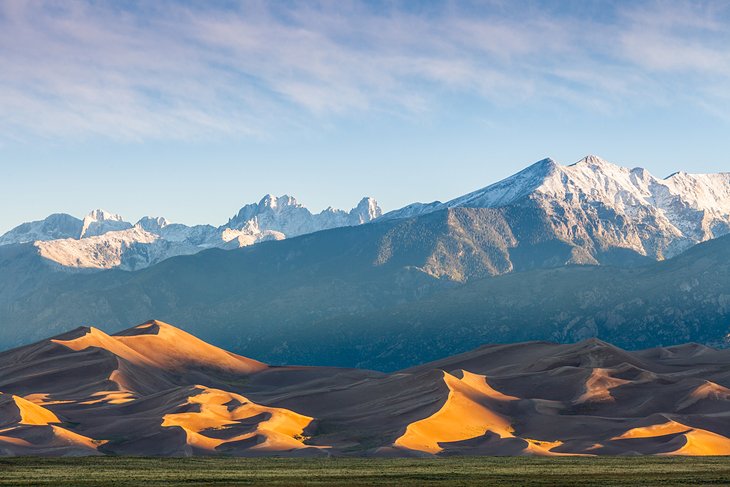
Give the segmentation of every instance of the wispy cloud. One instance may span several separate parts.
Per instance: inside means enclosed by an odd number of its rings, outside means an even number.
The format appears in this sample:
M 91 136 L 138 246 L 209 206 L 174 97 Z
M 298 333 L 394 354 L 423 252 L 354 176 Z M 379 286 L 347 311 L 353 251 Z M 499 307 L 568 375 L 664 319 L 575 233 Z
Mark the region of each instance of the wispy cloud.
M 624 110 L 639 104 L 682 101 L 716 109 L 730 100 L 730 27 L 727 2 L 590 3 L 595 7 L 556 10 L 553 3 L 525 2 L 470 4 L 443 2 L 414 10 L 412 3 L 305 2 L 248 2 L 232 5 L 227 2 L 61 2 L 9 0 L 0 3 L 0 131 L 5 138 L 101 136 L 128 139 L 240 136 L 267 136 L 270 132 L 370 112 L 407 116 L 440 113 L 444 94 L 466 95 L 501 105 L 555 102 L 596 111 Z

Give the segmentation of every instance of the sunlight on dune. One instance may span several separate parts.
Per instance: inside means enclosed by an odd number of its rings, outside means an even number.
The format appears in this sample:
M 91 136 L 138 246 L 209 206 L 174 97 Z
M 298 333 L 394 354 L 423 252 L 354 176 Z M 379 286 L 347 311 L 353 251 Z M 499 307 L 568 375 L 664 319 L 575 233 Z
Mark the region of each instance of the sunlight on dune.
M 167 370 L 190 366 L 209 367 L 232 373 L 250 373 L 267 368 L 261 362 L 236 355 L 209 344 L 177 328 L 159 321 L 151 321 L 127 331 L 125 335 L 109 335 L 92 326 L 87 333 L 80 337 L 69 340 L 54 340 L 52 341 L 76 351 L 83 350 L 89 347 L 97 347 L 105 349 L 133 364 L 159 367 Z
M 19 424 L 34 425 L 47 425 L 50 423 L 59 423 L 60 421 L 54 413 L 23 398 L 18 396 L 13 396 L 13 399 L 18 408 L 21 419 Z
M 581 396 L 576 399 L 577 404 L 588 402 L 614 401 L 613 397 L 610 392 L 611 389 L 630 382 L 631 381 L 615 378 L 610 375 L 610 370 L 602 368 L 594 368 L 590 376 L 586 382 L 585 391 Z
M 685 455 L 690 456 L 713 455 L 730 455 L 730 439 L 721 435 L 702 429 L 689 427 L 678 422 L 670 420 L 664 423 L 643 427 L 634 428 L 617 437 L 612 440 L 639 438 L 655 438 L 675 434 L 679 434 L 685 438 L 685 444 L 679 448 L 668 452 L 660 453 L 662 455 Z
M 476 438 L 491 432 L 502 438 L 515 438 L 514 430 L 508 418 L 491 409 L 489 404 L 519 400 L 518 398 L 506 395 L 494 389 L 488 384 L 485 376 L 471 373 L 467 371 L 460 371 L 464 375 L 461 379 L 443 371 L 443 379 L 449 389 L 449 393 L 445 403 L 437 412 L 426 418 L 408 425 L 404 434 L 394 442 L 395 447 L 435 454 L 443 451 L 442 443 L 455 442 Z M 550 454 L 549 450 L 561 444 L 560 442 L 542 442 L 535 440 L 526 440 L 528 445 L 525 450 L 537 454 Z
M 186 433 L 189 445 L 201 450 L 214 451 L 223 445 L 243 442 L 247 440 L 251 441 L 250 449 L 266 451 L 285 451 L 308 447 L 296 438 L 302 438 L 304 428 L 311 423 L 313 418 L 301 415 L 287 409 L 266 407 L 251 402 L 241 395 L 199 386 L 199 393 L 188 398 L 187 404 L 199 406 L 192 411 L 166 414 L 163 418 L 162 427 L 181 427 Z M 241 431 L 235 427 L 242 424 L 249 425 Z

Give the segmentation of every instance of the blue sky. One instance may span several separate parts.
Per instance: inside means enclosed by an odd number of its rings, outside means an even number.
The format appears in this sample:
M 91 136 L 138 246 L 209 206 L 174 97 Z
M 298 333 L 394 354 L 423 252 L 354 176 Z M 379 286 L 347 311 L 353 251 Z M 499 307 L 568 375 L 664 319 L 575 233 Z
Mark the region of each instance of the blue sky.
M 291 194 L 316 211 L 330 205 L 350 209 L 364 194 L 376 197 L 387 210 L 415 201 L 445 200 L 498 180 L 545 156 L 570 164 L 590 152 L 622 165 L 645 167 L 659 177 L 675 171 L 713 172 L 730 170 L 730 2 L 539 2 L 517 1 L 469 2 L 334 2 L 56 2 L 7 0 L 0 7 L 0 231 L 59 210 L 80 216 L 99 206 L 134 220 L 148 213 L 184 223 L 222 223 L 245 203 L 258 200 L 264 193 Z

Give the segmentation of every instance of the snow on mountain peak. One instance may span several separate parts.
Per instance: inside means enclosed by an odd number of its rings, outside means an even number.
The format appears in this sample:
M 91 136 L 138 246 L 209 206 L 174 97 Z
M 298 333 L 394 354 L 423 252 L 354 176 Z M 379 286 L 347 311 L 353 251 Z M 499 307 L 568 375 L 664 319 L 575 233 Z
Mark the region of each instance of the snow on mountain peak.
M 23 223 L 12 229 L 0 237 L 0 245 L 17 244 L 67 238 L 75 238 L 80 235 L 82 227 L 82 221 L 70 215 L 62 213 L 58 213 L 50 215 L 42 220 L 34 221 Z
M 288 195 L 283 195 L 278 197 L 268 194 L 257 204 L 250 204 L 243 207 L 236 216 L 230 219 L 225 227 L 234 230 L 248 232 L 276 232 L 291 237 L 337 227 L 366 223 L 381 215 L 381 211 L 374 199 L 365 197 L 355 208 L 348 212 L 330 207 L 317 214 L 312 213 L 294 198 Z M 227 235 L 233 235 L 230 231 Z
M 597 168 L 606 167 L 619 167 L 615 165 L 598 156 L 594 155 L 588 155 L 570 166 L 585 166 Z
M 84 220 L 95 221 L 124 221 L 120 215 L 109 212 L 103 209 L 96 209 L 87 214 Z
M 92 211 L 84 218 L 80 238 L 102 235 L 107 232 L 123 230 L 133 227 L 131 223 L 124 221 L 120 215 L 112 213 L 102 209 L 97 209 Z
M 141 269 L 173 256 L 191 254 L 213 247 L 227 249 L 250 245 L 267 240 L 276 240 L 332 228 L 366 223 L 381 215 L 381 210 L 373 198 L 363 198 L 351 212 L 330 208 L 315 215 L 289 195 L 275 196 L 267 194 L 259 202 L 246 205 L 225 225 L 218 227 L 207 225 L 189 226 L 171 223 L 163 217 L 144 216 L 134 226 L 119 215 L 100 209 L 92 211 L 81 220 L 65 214 L 52 215 L 41 221 L 24 223 L 0 237 L 0 245 L 33 242 L 41 256 L 65 269 L 101 269 L 118 268 L 128 270 Z
M 374 198 L 368 197 L 364 197 L 350 213 L 355 218 L 357 218 L 357 224 L 362 223 L 366 223 L 380 217 L 382 215 L 382 211 Z
M 600 240 L 599 246 L 604 245 L 630 249 L 640 254 L 660 258 L 670 257 L 696 243 L 730 233 L 730 173 L 700 175 L 678 172 L 665 179 L 658 179 L 642 168 L 628 169 L 614 164 L 594 155 L 588 155 L 574 164 L 562 166 L 549 159 L 544 159 L 503 180 L 443 204 L 412 205 L 385 215 L 386 219 L 408 217 L 455 207 L 494 208 L 515 205 L 539 207 L 551 224 L 560 226 L 565 238 L 579 241 Z
M 559 166 L 551 158 L 545 158 L 531 165 L 519 172 L 494 184 L 444 203 L 443 207 L 495 207 L 508 205 L 517 200 L 528 195 L 544 183 L 546 179 L 555 174 Z
M 288 195 L 284 195 L 277 197 L 270 194 L 266 194 L 260 201 L 258 205 L 260 210 L 265 208 L 274 209 L 281 209 L 289 207 L 302 207 L 295 198 Z
M 169 221 L 163 217 L 155 217 L 145 216 L 138 221 L 135 225 L 149 232 L 154 233 L 158 233 L 164 228 L 170 225 Z

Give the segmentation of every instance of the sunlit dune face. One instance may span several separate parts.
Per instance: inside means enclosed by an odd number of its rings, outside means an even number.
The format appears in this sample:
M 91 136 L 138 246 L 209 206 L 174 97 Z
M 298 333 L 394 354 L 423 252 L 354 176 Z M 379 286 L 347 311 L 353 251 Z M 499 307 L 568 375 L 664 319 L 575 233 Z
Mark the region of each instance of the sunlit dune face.
M 490 409 L 488 402 L 506 402 L 518 400 L 517 397 L 506 395 L 492 388 L 484 376 L 462 370 L 463 378 L 460 379 L 444 371 L 444 380 L 449 390 L 448 396 L 443 406 L 434 414 L 426 418 L 408 425 L 404 434 L 394 442 L 395 447 L 435 454 L 443 451 L 442 443 L 456 442 L 476 438 L 490 432 L 502 438 L 515 438 L 514 430 L 508 418 Z M 541 442 L 537 440 L 526 440 L 528 445 L 525 449 L 532 453 L 549 454 L 549 450 L 561 444 L 560 442 Z
M 48 406 L 52 405 L 73 403 L 75 401 L 69 400 L 56 400 L 50 397 L 49 393 L 35 393 L 24 396 L 24 399 L 34 404 L 41 406 Z
M 30 449 L 34 447 L 34 444 L 28 441 L 21 438 L 17 438 L 3 435 L 4 431 L 0 431 L 0 445 L 5 444 L 23 448 L 27 448 Z
M 156 322 L 146 325 L 140 325 L 144 328 L 157 327 L 157 334 L 150 333 L 127 336 L 115 336 L 114 338 L 140 354 L 151 358 L 159 365 L 170 368 L 178 368 L 190 365 L 217 368 L 234 373 L 246 374 L 265 369 L 265 365 L 257 361 L 236 355 L 209 344 L 179 329 L 160 322 Z M 160 353 L 160 344 L 165 343 L 164 355 Z
M 99 391 L 91 395 L 91 399 L 84 401 L 78 402 L 79 405 L 86 405 L 107 404 L 114 405 L 123 404 L 134 401 L 137 397 L 135 395 L 127 391 Z
M 128 347 L 122 342 L 96 328 L 91 327 L 87 333 L 80 337 L 69 340 L 59 340 L 53 339 L 51 341 L 75 351 L 81 351 L 91 347 L 101 348 L 110 352 L 122 358 L 131 363 L 149 365 L 154 365 L 153 361 Z
M 674 421 L 668 421 L 665 423 L 657 424 L 649 426 L 635 428 L 628 431 L 619 436 L 612 438 L 612 440 L 620 439 L 639 438 L 644 438 L 661 436 L 678 433 L 684 433 L 691 430 L 692 428 Z
M 188 444 L 198 449 L 213 452 L 229 444 L 251 441 L 250 450 L 271 451 L 289 451 L 308 447 L 302 442 L 304 429 L 310 424 L 313 418 L 298 414 L 287 409 L 266 407 L 254 403 L 240 395 L 219 390 L 200 387 L 198 393 L 189 397 L 186 404 L 199 405 L 198 411 L 165 414 L 162 423 L 163 427 L 180 427 L 186 432 Z M 244 428 L 236 428 L 243 423 L 250 427 Z
M 713 382 L 707 381 L 704 384 L 698 387 L 691 394 L 692 399 L 703 399 L 730 400 L 730 389 L 727 388 Z
M 15 409 L 18 419 L 17 424 L 26 425 L 48 425 L 52 423 L 59 423 L 61 422 L 55 414 L 49 410 L 25 399 L 19 396 L 13 395 L 10 396 L 2 394 L 3 402 L 7 401 L 12 406 L 11 409 Z
M 135 327 L 139 334 L 111 336 L 93 327 L 83 336 L 70 340 L 53 340 L 53 342 L 77 351 L 92 347 L 102 348 L 118 356 L 131 364 L 159 368 L 165 370 L 175 370 L 187 367 L 198 367 L 216 369 L 226 372 L 238 374 L 248 374 L 265 369 L 266 365 L 254 360 L 236 355 L 209 344 L 181 330 L 162 322 L 155 321 Z
M 599 368 L 595 368 L 586 382 L 585 387 L 585 391 L 581 396 L 576 399 L 575 403 L 579 404 L 587 402 L 613 402 L 614 399 L 610 391 L 614 388 L 630 382 L 631 381 L 616 378 L 611 376 L 609 369 Z
M 90 450 L 97 450 L 99 446 L 100 446 L 108 442 L 105 440 L 95 440 L 60 427 L 52 426 L 54 435 L 58 442 L 62 444 L 65 443 L 71 443 L 77 446 L 86 448 Z
M 397 447 L 426 452 L 434 454 L 443 451 L 439 443 L 459 441 L 479 437 L 490 431 L 502 437 L 512 437 L 513 430 L 508 419 L 492 411 L 480 402 L 485 398 L 492 397 L 495 391 L 487 384 L 483 376 L 476 378 L 474 374 L 464 373 L 464 379 L 459 379 L 444 371 L 444 380 L 449 390 L 448 396 L 443 406 L 434 414 L 426 418 L 408 425 L 404 434 L 395 441 L 394 445 Z M 503 400 L 501 394 L 497 393 L 498 400 Z
M 21 424 L 38 425 L 47 425 L 51 423 L 59 423 L 60 421 L 54 413 L 46 409 L 36 405 L 18 396 L 13 396 L 19 408 L 21 417 Z
M 674 450 L 661 453 L 659 455 L 679 455 L 696 456 L 719 455 L 730 455 L 730 439 L 726 437 L 703 429 L 693 428 L 675 421 L 670 420 L 666 422 L 649 426 L 634 428 L 611 440 L 617 440 L 637 438 L 655 438 L 670 435 L 679 434 L 683 436 L 685 441 L 684 445 Z
M 66 451 L 73 450 L 80 453 L 89 454 L 94 454 L 99 446 L 106 442 L 98 441 L 73 432 L 59 425 L 63 422 L 51 411 L 19 396 L 0 394 L 0 400 L 3 404 L 5 426 L 0 429 L 0 449 L 4 446 L 16 448 L 19 453 L 34 454 L 52 454 L 56 451 Z

